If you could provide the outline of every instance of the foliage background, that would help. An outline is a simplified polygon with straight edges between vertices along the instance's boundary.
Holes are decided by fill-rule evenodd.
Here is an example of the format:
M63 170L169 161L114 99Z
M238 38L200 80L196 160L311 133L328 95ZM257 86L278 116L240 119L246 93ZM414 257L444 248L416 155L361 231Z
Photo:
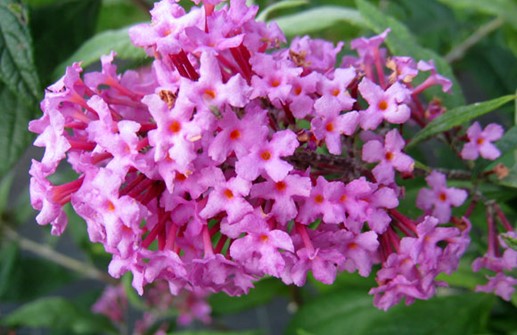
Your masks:
M105 275L108 259L101 246L89 243L84 226L73 214L67 233L59 239L50 236L47 228L36 227L28 196L28 165L31 157L41 157L41 151L28 148L34 137L26 130L28 121L39 116L38 103L42 99L45 87L57 80L72 61L83 60L83 66L94 66L100 55L117 50L123 68L142 66L149 62L142 51L131 47L127 32L128 25L149 20L146 10L153 2L142 0L0 0L0 242L0 333L38 333L43 329L53 334L79 334L118 333L107 319L89 310L105 284L114 282ZM434 59L442 74L458 79L453 95L441 97L448 107L492 99L514 93L517 85L517 4L512 0L365 0L283 1L257 0L263 19L277 21L289 37L305 34L338 41L381 32L388 26L393 30L387 42L392 54L413 56L418 59ZM366 279L344 274L330 287L312 281L303 289L287 287L275 279L265 279L246 297L237 298L215 295L210 299L215 322L207 326L196 324L180 334L340 334L407 334L517 334L517 297L509 304L489 295L469 293L478 284L484 281L484 276L470 271L472 257L467 257L456 274L445 279L452 287L441 292L439 297L407 307L397 306L386 313L375 309L367 290L375 284L373 278ZM511 176L491 190L494 198L503 204L514 224L517 213L515 153L517 113L514 106L507 104L488 116L514 131L505 139L505 155L499 160L513 168ZM428 144L423 148L414 148L412 154L433 165L455 168L446 148ZM482 239L484 214L480 211L473 216L475 228L472 252L484 250L485 244ZM138 296L128 287L132 308L127 318L132 320L139 315ZM414 202L418 185L407 183L407 203ZM174 321L175 311L170 311L164 317ZM66 181L66 170L59 177ZM127 332L131 332L132 323L128 322Z

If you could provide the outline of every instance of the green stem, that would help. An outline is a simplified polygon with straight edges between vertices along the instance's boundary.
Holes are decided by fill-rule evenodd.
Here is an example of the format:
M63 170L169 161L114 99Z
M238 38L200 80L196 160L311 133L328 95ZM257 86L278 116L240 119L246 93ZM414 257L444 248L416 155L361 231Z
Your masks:
M108 284L115 285L119 282L105 273L88 264L62 254L47 246L35 242L20 235L15 231L4 225L1 230L7 238L17 243L21 249L31 252L43 258L76 272L85 277L101 281Z
M478 43L478 42L503 25L504 21L502 18L496 18L486 23L480 27L475 31L465 40L461 43L455 47L444 57L446 61L450 64L463 58L463 57L468 50Z

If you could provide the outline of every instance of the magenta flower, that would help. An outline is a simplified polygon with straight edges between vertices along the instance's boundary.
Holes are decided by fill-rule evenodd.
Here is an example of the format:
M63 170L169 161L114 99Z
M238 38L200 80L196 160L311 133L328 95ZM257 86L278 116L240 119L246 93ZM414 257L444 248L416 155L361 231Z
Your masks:
M250 182L238 176L230 178L227 182L221 170L215 170L213 175L211 176L212 180L211 185L213 189L208 196L208 200L203 210L199 213L201 217L207 219L222 211L226 212L229 221L233 222L241 218L247 213L252 211L253 207L243 198L249 194L251 184Z
M351 98L347 89L350 84L356 77L356 72L354 68L350 67L345 69L339 68L332 72L333 79L321 80L318 85L318 93L320 93L321 97L315 101L314 108L315 106L316 111L320 111L327 110L332 113L336 113L344 110L349 111L352 107L355 99Z
M294 61L308 70L315 71L324 74L333 70L335 66L337 54L341 51L344 43L340 42L334 47L333 43L324 40L311 38L307 36L302 37L295 37L291 42L289 50L289 55Z
M264 141L267 135L268 130L266 124L266 111L261 109L257 106L248 106L246 114L240 120L233 111L229 110L223 113L223 117L218 123L218 127L222 129L215 137L208 147L208 154L213 160L219 163L224 162L233 151L237 157L241 158L246 155L254 144Z
M433 60L427 62L420 60L417 65L418 70L423 71L430 71L431 75L428 78L412 91L412 95L418 94L426 89L431 86L436 85L440 85L443 92L449 92L452 86L452 82L448 79L441 75L437 73Z
M471 125L467 131L468 143L465 144L460 154L463 159L468 160L475 160L480 156L489 160L494 160L499 157L501 153L496 146L491 143L492 142L498 140L502 137L504 130L500 125L492 123L488 125L482 130L479 123L477 122Z
M312 119L311 125L311 129L318 140L324 140L330 153L337 155L340 155L342 150L342 144L341 139L342 135L351 135L355 132L358 122L359 114L355 111L349 112L342 114L338 114L338 112L332 112L330 108L329 110L325 110L325 113L319 113L316 111L317 114L321 114L323 116L318 116ZM319 109L321 106L317 105Z
M307 248L303 248L296 251L298 260L289 270L291 279L294 284L298 286L302 286L305 284L307 271L311 270L315 279L325 284L332 284L336 277L339 266L343 264L345 258L341 253L336 250L331 248L325 249L319 249L311 250Z
M166 303L155 297L157 303L182 307L179 323L194 319L209 320L209 306L204 300L209 293L245 294L261 277L274 276L289 284L304 285L309 271L316 280L330 285L342 270L367 276L380 264L377 279L379 286L371 291L376 305L384 310L405 298L407 303L431 297L440 284L435 277L441 272L451 273L468 245L468 228L453 221L454 227L438 225L450 220L452 206L459 206L468 195L465 191L446 187L445 176L435 171L426 178L431 188L420 191L416 204L428 215L419 224L397 211L405 187L397 185L396 172L411 177L415 161L405 153L405 126L415 109L415 122L429 107L415 95L429 85L438 84L446 89L449 82L438 74L431 63L418 63L408 57L387 58L387 51L381 47L388 30L377 36L353 40L352 47L359 57L348 57L336 68L336 59L344 44L296 37L289 48L280 46L286 40L277 25L255 21L257 6L248 7L245 0L232 0L225 4L221 0L193 1L203 5L187 12L172 0L161 0L152 9L152 23L134 26L130 31L131 39L155 59L148 68L117 73L114 52L101 58L101 69L83 75L79 62L67 68L65 76L47 90L41 106L44 116L30 123L29 129L38 135L34 145L46 148L41 162L34 161L31 170L31 205L38 210L37 223L52 225L52 234L62 234L67 224L64 206L69 203L85 221L90 241L100 243L112 257L108 272L116 279L130 271L136 291L141 294L161 285L168 287L176 302ZM516 254L507 249L501 258L494 252L475 262L475 269L485 267L498 273L482 290L493 290L505 297L512 292L513 280L499 274L514 269ZM461 156L495 157L500 154L490 142L500 137L503 130L491 124L483 132L476 123L467 133L469 140ZM51 182L57 167L66 160L78 175L77 179L57 186ZM423 84L412 90L412 81L419 70L432 72ZM151 315L142 325L154 322Z
M287 175L284 179L277 182L270 180L261 183L253 184L251 191L251 197L254 198L270 199L275 200L270 213L276 218L277 222L283 225L287 224L288 221L294 219L299 212L295 203L295 199L302 199L309 196L312 187L310 178L296 175Z
M386 134L384 145L380 141L374 140L369 141L364 144L362 152L362 156L363 160L370 163L379 162L379 163L372 171L378 183L389 184L394 183L394 171L396 170L400 172L412 172L414 165L413 159L409 156L402 152L402 150L405 146L404 140L395 128Z
M298 216L296 220L301 223L305 224L309 224L318 218L322 218L325 223L336 224L345 221L345 214L341 206L338 202L335 195L340 184L336 182L329 182L321 176L317 178L316 184L312 189L309 197L304 199L304 203L300 207Z
M293 154L299 144L296 136L291 130L284 130L275 133L269 142L257 144L250 149L250 153L237 161L235 165L235 169L238 175L243 178L250 181L254 181L261 173L265 172L273 181L278 182L285 178L289 172L293 169L293 166L280 158Z
M426 177L426 180L431 189L424 188L419 191L416 202L416 206L439 220L439 223L448 223L451 217L451 207L457 207L462 205L466 199L468 194L465 190L454 188L447 188L445 174L434 171Z
M406 122L410 118L411 112L407 104L406 104L409 99L409 91L397 81L393 84L385 91L369 79L365 77L359 84L359 91L369 105L368 109L360 111L360 124L362 129L368 130L377 128L381 123L384 120L394 124L401 124Z
M517 278L510 276L503 274L505 273L498 272L494 277L487 276L488 280L489 280L487 284L483 285L478 285L475 290L478 292L494 293L499 296L506 301L510 301L513 294L517 285Z
M357 234L357 235L351 232L345 232L345 236L343 242L343 254L346 259L342 266L346 271L351 272L357 271L361 276L365 277L369 276L376 258L376 253L379 247L378 236L374 231L368 231L363 233Z
M248 100L248 96L251 90L246 83L240 74L236 74L224 82L221 74L221 70L215 54L204 52L200 58L200 77L198 81L185 80L183 84L183 89L189 100L199 108L203 109L216 108L221 109L222 106L226 104L237 107L244 107Z
M230 255L236 260L253 273L260 275L266 274L271 275L279 278L285 266L285 262L281 250L294 252L294 247L291 238L286 232L279 230L270 230L263 226L255 232L248 233L245 237L238 239L231 244L230 249Z

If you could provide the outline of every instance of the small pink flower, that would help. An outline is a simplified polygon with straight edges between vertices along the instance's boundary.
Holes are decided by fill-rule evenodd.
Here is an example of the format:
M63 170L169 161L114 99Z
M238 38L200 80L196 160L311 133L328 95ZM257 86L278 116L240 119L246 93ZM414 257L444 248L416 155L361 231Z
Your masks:
M250 181L254 181L261 173L265 172L273 181L278 182L285 178L289 172L293 169L293 166L281 158L292 155L299 144L295 133L290 130L284 130L275 133L270 142L257 144L250 149L250 153L237 161L235 165L235 169L238 175L243 178Z
M426 180L431 189L424 188L419 191L416 202L416 206L430 214L438 219L440 223L448 223L451 217L451 208L452 206L456 207L461 206L468 196L467 191L456 188L446 188L446 179L445 175L434 170L430 175L426 177Z
M414 166L414 162L412 158L401 151L405 145L404 139L403 139L396 128L386 134L384 144L376 140L369 141L363 145L362 156L363 160L370 163L379 162L379 163L372 171L378 183L389 184L394 181L394 170L401 172L411 172Z
M482 131L479 123L475 122L467 131L467 135L469 142L465 144L460 154L463 159L468 160L475 160L480 156L489 160L494 160L499 157L501 153L497 147L490 142L498 140L502 137L504 130L500 125L492 123L488 125Z
M410 117L411 111L406 104L409 98L409 93L408 89L398 82L393 83L386 91L369 79L365 77L359 84L359 91L369 105L368 109L360 111L360 120L361 128L365 130L376 129L380 124L384 120L394 124L404 124Z

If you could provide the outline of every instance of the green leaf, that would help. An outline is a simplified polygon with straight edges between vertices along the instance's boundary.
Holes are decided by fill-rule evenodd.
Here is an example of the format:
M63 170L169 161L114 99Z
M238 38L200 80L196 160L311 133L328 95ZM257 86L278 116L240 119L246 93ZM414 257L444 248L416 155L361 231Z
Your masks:
M274 3L262 10L258 16L257 17L257 21L267 21L270 15L276 11L286 9L295 8L302 5L308 4L310 2L307 0L285 0L278 2Z
M407 307L400 305L393 308L375 320L375 322L370 322L364 334L375 335L389 335L393 334L402 335L459 335L478 334L482 332L495 300L494 296L483 294L470 293L470 294L447 296L435 298L427 301L418 301L414 305Z
M0 301L29 301L71 282L77 278L73 273L66 269L49 261L43 259L35 258L17 252L9 262L14 262L5 280L4 284L9 288L0 292Z
M384 313L374 308L372 304L372 297L368 295L366 291L355 291L347 288L327 295L323 295L308 302L295 314L288 327L286 334L297 334L301 330L315 334L342 334L346 328L346 335L363 334L368 324Z
M0 215L4 215L7 208L10 196L11 187L13 183L14 178L14 174L12 170L10 173L9 173L1 179L0 180ZM0 223L1 225L1 221L0 219Z
M427 91L426 94L438 95L444 101L446 106L453 107L464 105L465 101L459 84L449 64L439 55L434 51L421 47L406 26L394 18L387 15L365 0L356 0L359 11L370 28L376 33L381 33L390 27L391 31L386 40L386 43L393 54L403 56L410 56L417 60L433 60L439 73L444 76L450 79L453 83L450 94L446 94L436 89Z
M291 36L308 34L320 31L333 26L336 24L350 24L359 27L366 28L366 22L357 10L351 8L335 6L323 6L315 8L309 9L298 13L275 18L273 21L277 23L284 32L286 36Z
M461 10L470 10L477 11L481 13L492 15L501 17L507 22L511 24L515 28L517 28L517 3L512 0L489 0L491 1L483 0L437 0L442 3L443 3L452 8L455 8Z
M261 332L255 331L223 331L225 332L219 331L183 331L179 332L175 332L170 334L173 335L224 335L257 335L261 334Z
M506 153L517 149L517 126L514 126L505 132L504 136L498 141L494 143L502 153Z
M102 333L110 332L109 333L116 334L109 320L102 316L94 314L87 310L82 310L70 301L59 297L48 297L27 303L10 314L1 321L2 324L12 327L20 326L32 328L39 328L43 327L58 330L67 330L77 334Z
M149 13L145 12L132 1L122 0L104 0L102 4L98 19L96 31L99 32L107 30L119 29L128 25L149 20Z
M512 237L508 234L501 234L500 236L507 245L509 247L514 250L517 250L517 238L514 238Z
M32 117L36 108L40 93L39 79L35 67L32 52L32 43L27 24L28 19L25 7L19 1L11 0L0 0L0 149L0 179L15 162L28 145L31 137L27 130L27 124Z
M10 284L9 277L10 279L11 274L15 268L17 255L18 255L18 246L13 242L8 243L2 243L0 250L0 256L2 260L0 264L0 297L2 297L7 290L11 289L9 284Z
M119 59L144 62L147 56L143 50L136 47L132 44L128 34L129 27L125 27L117 30L109 30L98 34L94 36L86 42L72 55L68 59L58 66L54 74L57 77L62 75L66 68L68 66L74 62L81 61L83 67L90 65L99 60L100 56L108 54L112 51L116 51Z
M509 95L491 100L455 108L448 111L439 117L430 122L427 126L418 132L412 139L407 148L411 147L420 142L432 136L448 130L456 126L458 126L471 120L495 110L507 103L515 99L515 95Z
M210 296L209 301L214 314L227 314L240 312L268 302L275 297L289 292L289 288L279 280L274 278L267 278L257 282L254 289L251 289L249 294L238 297L231 297L224 293L220 293Z
M68 0L51 3L45 6L39 6L32 9L30 26L33 33L35 52L35 59L39 74L44 86L49 85L54 78L51 77L56 66L68 57L89 38L94 34L100 7L101 0Z
M486 277L480 272L473 272L472 267L471 267L473 259L466 259L465 257L461 259L458 269L449 275L442 273L438 275L437 280L446 282L452 287L456 287L465 288L469 290L474 290L476 286L486 284Z
M488 295L471 294L433 298L427 301L418 301L409 307L400 304L385 312L376 309L372 304L372 297L363 292L354 291L345 288L339 292L317 298L304 305L293 318L288 328L287 334L297 334L302 330L306 332L317 334L343 334L345 329L347 335L376 335L380 334L415 335L444 335L471 334L481 329L491 309L494 298Z

